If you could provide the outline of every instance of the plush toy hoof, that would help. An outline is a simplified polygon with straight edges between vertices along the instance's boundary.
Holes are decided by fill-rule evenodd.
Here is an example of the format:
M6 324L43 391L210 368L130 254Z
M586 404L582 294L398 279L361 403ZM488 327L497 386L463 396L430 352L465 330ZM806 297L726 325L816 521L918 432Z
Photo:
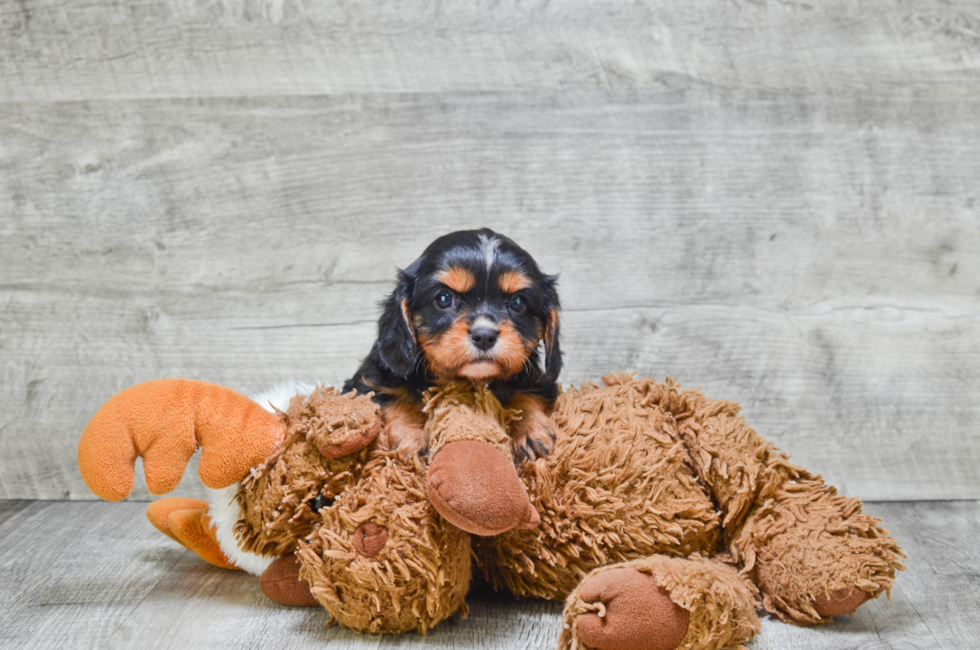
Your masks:
M515 528L531 528L540 524L540 518L530 501L525 487L518 476L513 462L497 449L487 443L463 440L450 443L440 449L430 464L427 477L427 490L429 498L436 510L451 524L469 533L482 536L496 535Z
M653 576L628 567L599 571L584 582L579 589L578 599L599 606L599 612L580 614L576 620L577 636L583 644L597 650L672 650L679 645L687 633L690 620L690 613L672 601L666 591L658 585Z
M850 587L835 591L828 595L815 598L813 605L818 614L823 617L839 616L849 614L870 599L870 594L855 587Z
M263 593L271 600L281 605L296 607L312 607L320 605L311 592L309 584L299 577L300 562L294 553L275 560L261 575L260 584Z

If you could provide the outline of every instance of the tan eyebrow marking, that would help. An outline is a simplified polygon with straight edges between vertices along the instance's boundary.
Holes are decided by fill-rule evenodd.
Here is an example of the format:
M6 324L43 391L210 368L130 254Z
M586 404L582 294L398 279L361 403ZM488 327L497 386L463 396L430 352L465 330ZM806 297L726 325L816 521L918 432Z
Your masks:
M465 293L471 289L475 284L475 276L469 271L460 267L451 267L441 272L435 277L441 282L449 288L458 293Z
M531 282L529 278L521 272L512 270L505 272L498 277L498 285L503 292L510 294L525 288L531 286Z

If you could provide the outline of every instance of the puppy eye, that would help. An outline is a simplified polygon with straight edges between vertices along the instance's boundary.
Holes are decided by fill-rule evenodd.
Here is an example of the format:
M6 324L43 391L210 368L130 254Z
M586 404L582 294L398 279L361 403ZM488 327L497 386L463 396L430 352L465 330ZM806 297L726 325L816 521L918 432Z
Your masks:
M443 309L447 309L451 308L454 304L454 299L453 295L449 292L444 291L438 294L435 299L434 303L438 308Z
M510 309L516 314L522 314L526 309L526 303L523 296L518 295L511 298L510 303Z

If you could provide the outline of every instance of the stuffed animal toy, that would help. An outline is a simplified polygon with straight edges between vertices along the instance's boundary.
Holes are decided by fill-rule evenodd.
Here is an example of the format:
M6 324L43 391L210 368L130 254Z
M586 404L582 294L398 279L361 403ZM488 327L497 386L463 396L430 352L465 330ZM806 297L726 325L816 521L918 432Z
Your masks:
M742 647L758 630L757 606L787 622L806 625L847 613L891 588L903 554L878 519L862 513L860 501L840 496L820 478L797 466L745 424L735 403L710 399L674 384L620 374L561 393L552 416L560 430L550 455L515 465L507 429L522 413L504 409L485 386L453 382L430 391L425 409L430 446L425 456L400 454L390 449L377 407L367 398L320 387L264 407L228 389L191 380L160 380L137 385L114 396L92 418L79 443L79 465L86 483L100 497L119 501L132 490L135 460L142 455L148 488L159 495L175 488L193 451L201 447L199 477L209 489L209 501L168 497L151 503L146 514L155 526L214 565L258 573L264 594L285 605L322 605L339 624L360 632L424 632L455 613L467 614L465 599L472 573L512 594L565 601L559 648L603 650Z

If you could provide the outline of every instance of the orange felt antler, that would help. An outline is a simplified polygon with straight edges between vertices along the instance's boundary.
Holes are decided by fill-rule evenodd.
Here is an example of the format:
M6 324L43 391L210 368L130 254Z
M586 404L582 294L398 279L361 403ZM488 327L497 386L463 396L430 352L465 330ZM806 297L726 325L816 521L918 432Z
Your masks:
M270 456L284 439L286 427L278 416L267 411L254 401L230 389L200 381L181 379L164 379L145 382L121 391L108 400L90 420L79 442L78 461L83 479L94 493L106 500L120 501L131 492L134 481L134 465L137 457L143 456L147 487L152 494L165 494L176 487L190 458L199 446L202 450L198 476L206 486L213 488L227 487L244 477L254 467Z

